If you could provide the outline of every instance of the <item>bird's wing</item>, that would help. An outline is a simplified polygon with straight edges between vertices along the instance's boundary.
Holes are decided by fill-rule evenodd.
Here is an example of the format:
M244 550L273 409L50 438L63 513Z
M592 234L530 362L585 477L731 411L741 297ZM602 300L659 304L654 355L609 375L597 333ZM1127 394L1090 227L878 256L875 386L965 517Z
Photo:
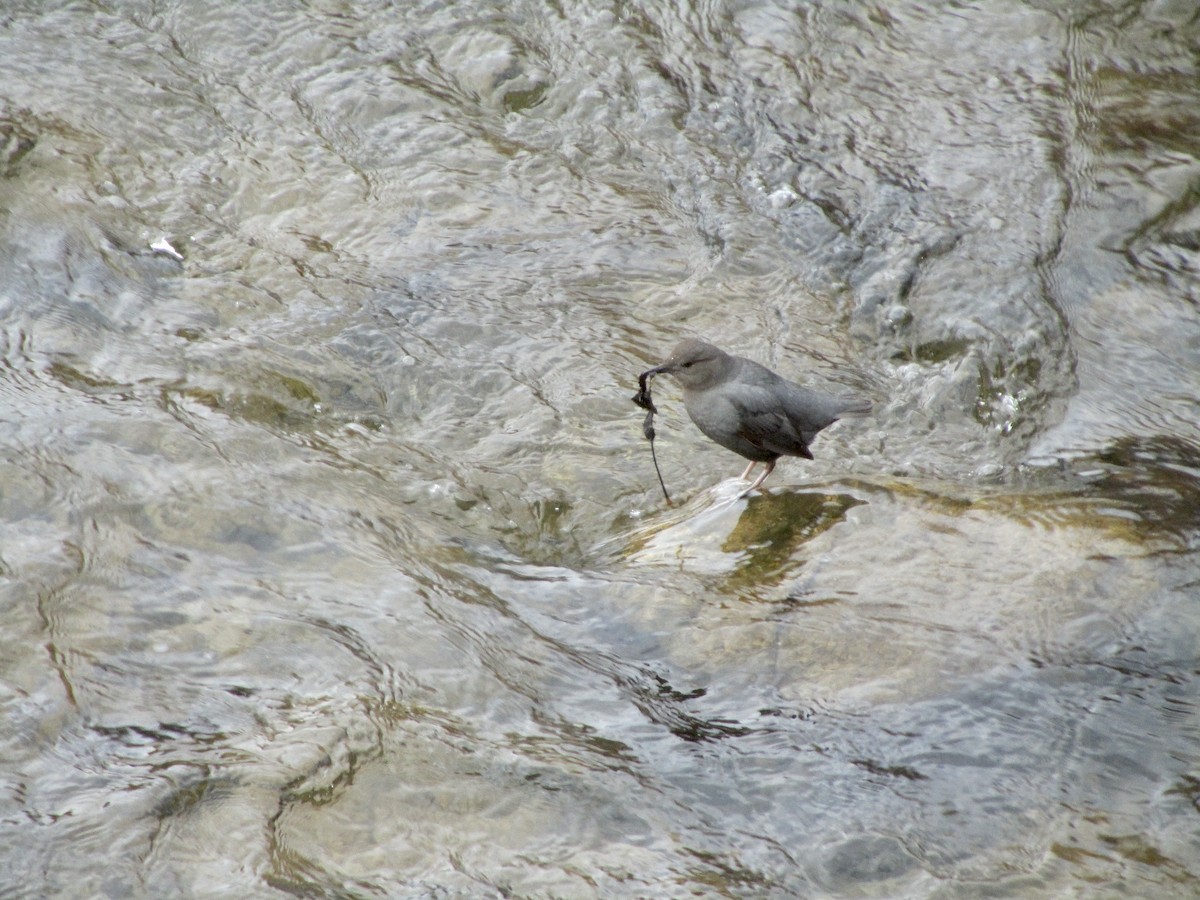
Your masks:
M738 436L755 446L773 453L793 455L811 459L812 455L800 431L790 417L784 414L778 396L770 388L760 385L744 384L728 385L726 397L738 411Z
M854 406L852 402L844 398L840 398L793 383L788 383L785 390L781 391L781 405L791 424L806 444L811 443L818 433L830 425Z

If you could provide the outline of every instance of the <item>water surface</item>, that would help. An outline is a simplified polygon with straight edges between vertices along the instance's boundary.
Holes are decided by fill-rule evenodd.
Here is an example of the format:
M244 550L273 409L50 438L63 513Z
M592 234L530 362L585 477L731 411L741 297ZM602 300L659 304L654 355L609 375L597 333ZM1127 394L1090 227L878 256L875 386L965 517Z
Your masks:
M0 704L0 892L7 896L326 896L719 897L1195 896L1198 890L1200 419L1200 19L1190 3L795 4L470 3L15 3L0 13ZM811 461L783 461L763 494L739 497L740 459L706 441L685 417L677 388L658 382L658 457L677 506L664 505L631 398L637 377L684 334L705 336L806 382L872 398L875 415L824 432Z

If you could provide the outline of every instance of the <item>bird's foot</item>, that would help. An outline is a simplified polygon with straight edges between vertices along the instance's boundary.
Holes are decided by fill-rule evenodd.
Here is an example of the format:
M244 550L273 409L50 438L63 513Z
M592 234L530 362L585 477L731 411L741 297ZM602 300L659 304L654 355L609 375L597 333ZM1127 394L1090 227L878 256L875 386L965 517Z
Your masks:
M764 470L753 483L740 496L745 497L755 490L760 487L773 470L775 466L775 461L766 462ZM754 467L752 463L750 468Z

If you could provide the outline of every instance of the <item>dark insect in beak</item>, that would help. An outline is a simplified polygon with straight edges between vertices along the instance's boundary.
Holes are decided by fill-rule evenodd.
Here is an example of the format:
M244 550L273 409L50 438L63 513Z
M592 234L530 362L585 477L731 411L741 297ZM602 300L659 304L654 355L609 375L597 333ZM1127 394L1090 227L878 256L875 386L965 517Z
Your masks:
M668 506L672 503L664 483L658 464L654 447L655 431L653 424L653 417L657 413L657 409L652 399L650 388L650 380L661 371L661 366L642 372L639 378L639 391L632 399L635 404L647 411L643 424L643 434L650 443L652 458L661 487Z

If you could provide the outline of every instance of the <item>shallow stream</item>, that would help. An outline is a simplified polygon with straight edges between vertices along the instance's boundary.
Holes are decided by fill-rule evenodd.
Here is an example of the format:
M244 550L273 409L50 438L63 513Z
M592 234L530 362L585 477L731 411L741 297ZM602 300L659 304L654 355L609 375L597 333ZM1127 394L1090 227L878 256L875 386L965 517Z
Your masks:
M1200 19L1194 1L1049 3L663 2L9 2L0 7L0 889L4 897L1196 897L1200 884ZM812 462L784 459L761 493L739 497L740 459L699 435L669 379L656 381L658 457L677 505L664 504L633 403L637 377L684 335L700 335L811 385L872 398L876 412L822 433Z

